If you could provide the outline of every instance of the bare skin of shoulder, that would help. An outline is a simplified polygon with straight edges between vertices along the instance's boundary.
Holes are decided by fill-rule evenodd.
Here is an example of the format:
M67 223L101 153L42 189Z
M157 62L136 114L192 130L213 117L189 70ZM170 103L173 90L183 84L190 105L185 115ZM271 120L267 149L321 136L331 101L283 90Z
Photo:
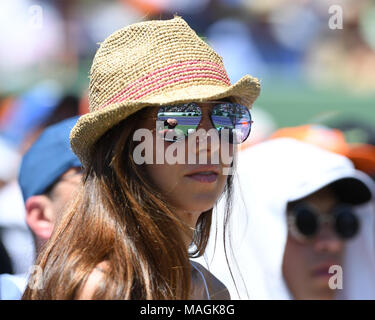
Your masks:
M77 295L77 300L91 300L94 295L95 292L98 287L98 284L102 281L104 277L104 273L108 271L109 270L109 266L108 262L104 261L100 263L99 263L91 273L88 278L84 285L79 291Z
M231 300L229 292L223 283L219 280L209 271L200 264L196 262L193 262L196 267L200 272L199 272L194 268L192 268L192 277L191 300L204 300L208 299L202 275L203 275L206 282L211 300ZM104 278L104 273L109 271L109 267L108 262L104 261L99 263L91 273L84 285L79 291L76 300L91 300L93 297L98 285Z

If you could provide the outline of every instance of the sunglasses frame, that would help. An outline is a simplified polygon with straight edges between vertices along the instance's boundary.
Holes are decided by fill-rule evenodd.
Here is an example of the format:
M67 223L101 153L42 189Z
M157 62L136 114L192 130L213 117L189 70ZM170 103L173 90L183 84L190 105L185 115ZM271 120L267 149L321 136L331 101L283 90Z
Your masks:
M251 133L252 125L254 122L251 115L250 110L245 106L237 103L226 101L209 101L205 102L201 102L204 103L211 104L215 104L210 113L209 117L214 130L215 128L220 135L220 130L217 129L216 126L213 121L212 116L212 112L214 108L218 105L227 104L240 106L241 107L245 109L248 114L249 118L249 130L245 138L239 143L233 143L236 144L240 144L245 142ZM189 103L185 103L170 105L166 105L159 107L157 114L155 117L157 121L165 121L163 120L159 120L158 114L160 113L159 111L163 108L174 107L183 106L187 106L192 104L199 108L201 115L203 116L202 108L199 106L197 102L187 102ZM184 137L183 139L171 140L164 140L168 142L174 142L181 141L187 138L189 136L184 133ZM198 127L202 120L202 118L201 118L195 129Z
M332 214L327 215L323 215L319 213L319 209L315 206L310 203L302 202L297 205L288 211L287 221L288 225L288 228L295 239L305 242L314 239L319 233L321 229L324 224L329 224L332 229L339 238L344 241L349 240L353 238L358 234L360 227L360 222L358 216L355 214L352 206L343 204L336 206L332 211L331 209ZM306 235L299 229L296 222L297 218L295 212L299 209L308 209L312 212L316 219L317 225L317 229L314 234L310 235ZM356 223L355 229L352 235L346 237L341 234L337 229L336 224L339 218L340 212L342 213L345 209L352 213Z

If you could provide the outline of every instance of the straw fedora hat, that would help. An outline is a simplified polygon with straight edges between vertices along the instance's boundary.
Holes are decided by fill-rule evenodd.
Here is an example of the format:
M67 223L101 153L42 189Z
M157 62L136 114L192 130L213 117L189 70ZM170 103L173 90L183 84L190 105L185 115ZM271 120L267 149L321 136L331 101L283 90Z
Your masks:
M77 123L71 131L70 138L72 148L79 158L84 166L88 163L95 142L108 130L133 113L145 107L194 101L199 102L229 97L250 108L260 92L260 85L259 80L247 74L234 84L231 85L223 64L222 58L197 35L182 18L177 16L170 20L148 21L134 24L123 28L110 35L100 46L94 58L90 73L89 96L89 106L90 112L80 117Z

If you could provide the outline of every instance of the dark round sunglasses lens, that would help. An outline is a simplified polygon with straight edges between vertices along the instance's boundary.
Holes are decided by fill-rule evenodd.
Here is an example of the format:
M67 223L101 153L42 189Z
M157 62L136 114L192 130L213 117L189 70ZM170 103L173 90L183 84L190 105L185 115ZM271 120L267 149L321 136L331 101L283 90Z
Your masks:
M338 235L344 239L348 239L353 237L358 233L360 225L359 226L359 221L355 214L350 210L346 209L343 209L339 211L339 212L336 216L335 228Z
M318 229L318 220L315 214L308 208L303 207L299 208L295 208L295 220L296 226L299 232L305 236L310 237L316 234L316 233Z
M202 117L202 113L200 107L192 102L188 104L179 105L173 106L165 106L160 108L157 114L157 120L162 122L161 129L159 133L163 135L164 140L169 141L177 141L183 139L190 134L195 132L200 122Z
M219 132L223 136L227 136L230 143L239 144L245 141L249 135L251 130L251 116L249 110L244 106L238 104L232 103L220 103L213 108L211 118L213 123L215 127Z

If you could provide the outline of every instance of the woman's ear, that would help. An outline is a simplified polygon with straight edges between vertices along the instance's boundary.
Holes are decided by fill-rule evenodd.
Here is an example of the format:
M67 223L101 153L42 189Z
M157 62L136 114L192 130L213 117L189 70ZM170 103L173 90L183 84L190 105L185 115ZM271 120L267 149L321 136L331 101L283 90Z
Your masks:
M47 196L43 195L36 195L38 196L33 196L27 199L25 206L26 206L26 222L37 238L43 241L45 241L49 239L52 233L54 227L55 215L55 211L51 200Z

